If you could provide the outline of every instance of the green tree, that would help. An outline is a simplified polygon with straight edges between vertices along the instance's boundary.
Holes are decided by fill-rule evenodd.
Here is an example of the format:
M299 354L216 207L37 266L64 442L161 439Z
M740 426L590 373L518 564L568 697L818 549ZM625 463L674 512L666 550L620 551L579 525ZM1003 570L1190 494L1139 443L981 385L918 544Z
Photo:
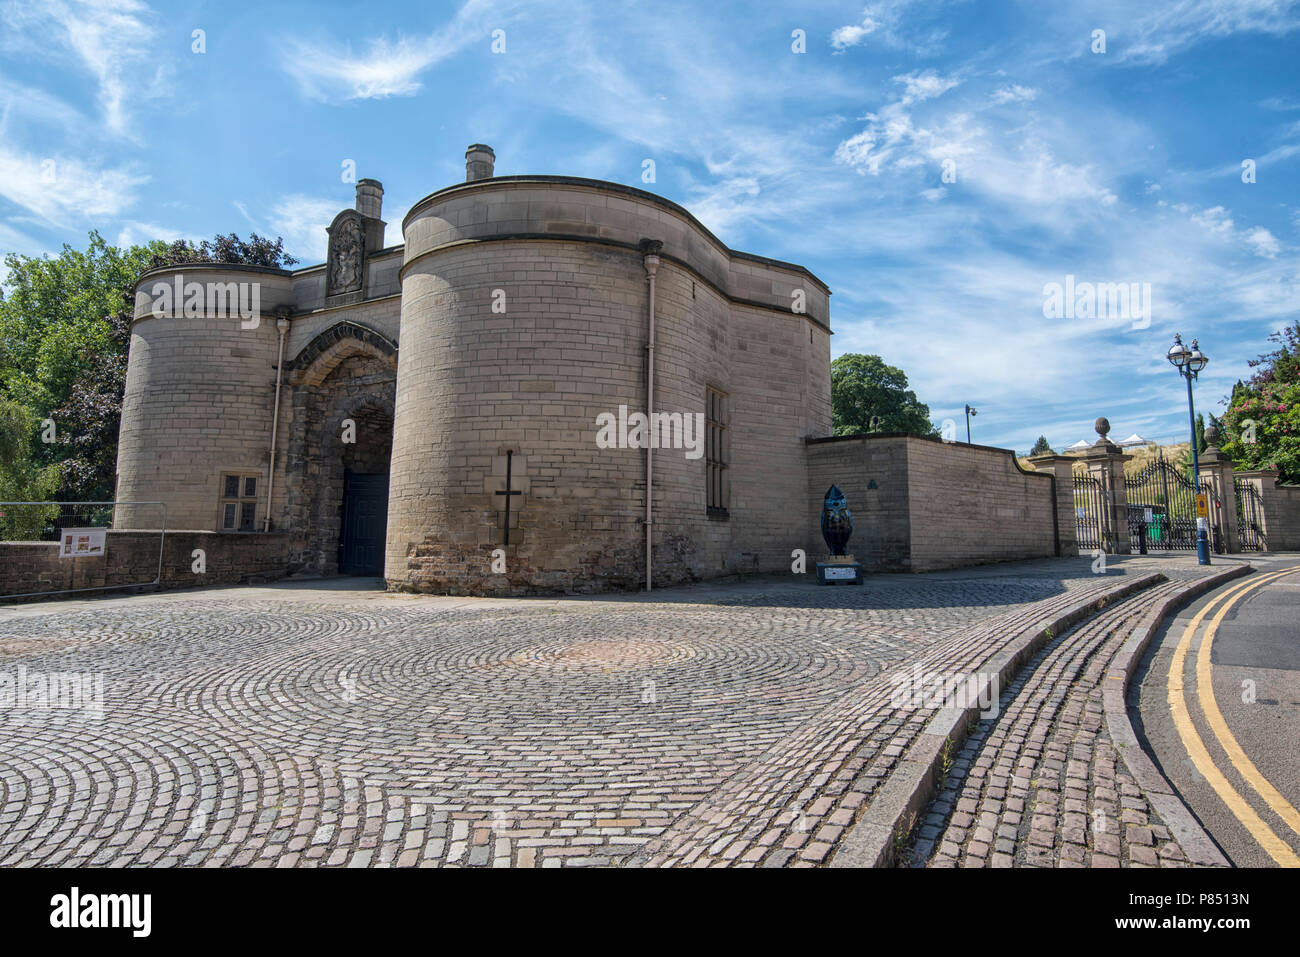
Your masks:
M1032 455L1049 454L1054 451L1045 436L1040 435L1033 446L1029 454Z
M931 422L929 407L920 402L914 392L908 389L908 380L902 370L885 364L878 355L846 354L835 359L831 364L833 431L838 436L875 432L903 432L929 436L939 434Z
M1256 373L1245 383L1237 383L1228 400L1228 408L1222 418L1220 446L1240 469L1275 468L1284 482L1300 483L1300 320L1269 337L1279 348L1250 362Z
M93 230L86 251L75 250L66 243L57 257L34 257L11 254L4 258L9 271L0 295L0 394L19 402L39 418L44 418L68 398L76 381L96 364L103 355L113 349L107 317L122 309L122 290L129 287L147 265L152 254L167 248L162 242L121 251L109 245Z
M140 273L149 268L195 262L239 263L281 268L297 261L284 253L282 239L273 241L253 234L247 242L230 233L201 243L157 241L123 250L110 246L95 232L91 232L85 253L65 245L59 257L6 256L10 272L0 293L0 397L16 402L26 411L32 437L43 418L55 420L56 443L29 441L26 449L35 467L58 464L57 498L69 500L100 500L113 498L117 442L134 300L131 293Z
M30 410L12 399L0 398L0 502L46 501L57 486L59 468L55 465L39 466L33 462L32 438L36 421ZM0 506L0 540L24 540L37 538L47 519L58 513L56 508L49 510L27 506Z

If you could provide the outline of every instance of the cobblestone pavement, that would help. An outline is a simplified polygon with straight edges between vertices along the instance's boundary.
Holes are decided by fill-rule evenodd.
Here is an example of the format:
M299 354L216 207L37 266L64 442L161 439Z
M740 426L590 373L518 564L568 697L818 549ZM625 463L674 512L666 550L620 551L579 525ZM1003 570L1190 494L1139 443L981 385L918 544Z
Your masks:
M1072 867L1187 866L1187 857L1127 771L1104 725L1102 687L1110 662L1137 625L1157 605L1186 586L1186 581L1169 581L1133 595L1046 645L1002 694L998 716L981 721L952 762L944 786L924 816L909 855L912 865L979 867L1046 866Z
M856 689L881 688L881 669L922 656L995 645L1015 622L1115 581L1115 574L1151 571L1141 562L1094 577L1085 558L922 576L880 576L859 589L777 581L671 589L640 597L570 600L433 598L338 590L339 584L259 587L24 606L0 610L0 674L31 689L21 707L0 708L0 865L545 865L706 860L811 864L825 857L853 807L815 761L920 721L847 712ZM776 814L786 814L775 853L715 845L737 827L700 824L730 800L770 832ZM57 672L102 680L102 709L44 706L35 689ZM890 743L876 759L861 755L851 767L883 775ZM760 810L745 803L761 793L767 801Z

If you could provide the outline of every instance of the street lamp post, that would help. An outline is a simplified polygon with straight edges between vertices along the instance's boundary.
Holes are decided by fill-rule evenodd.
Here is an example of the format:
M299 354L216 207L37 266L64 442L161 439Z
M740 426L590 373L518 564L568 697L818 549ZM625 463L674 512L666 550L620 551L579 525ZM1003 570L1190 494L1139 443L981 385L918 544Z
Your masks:
M1198 346L1198 341L1194 338L1190 349L1183 344L1180 335L1176 334L1174 343L1167 352L1167 357L1182 376L1186 378L1194 480L1198 504L1197 527L1197 559L1199 565L1209 565L1208 519L1199 514L1199 504L1202 491L1200 481L1192 383L1209 362Z
M977 410L968 404L965 405L967 441L970 445L971 441L970 421L971 417L977 415Z

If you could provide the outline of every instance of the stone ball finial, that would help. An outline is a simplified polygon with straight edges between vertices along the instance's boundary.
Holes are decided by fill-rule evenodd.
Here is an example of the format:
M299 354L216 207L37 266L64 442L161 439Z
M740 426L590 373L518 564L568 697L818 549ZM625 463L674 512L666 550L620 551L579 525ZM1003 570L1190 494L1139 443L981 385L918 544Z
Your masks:
M1100 437L1104 440L1112 428L1107 418L1103 417L1099 417L1095 423L1095 430Z
M1208 425L1204 431L1204 437L1207 446L1216 446L1220 436L1220 431L1215 425Z

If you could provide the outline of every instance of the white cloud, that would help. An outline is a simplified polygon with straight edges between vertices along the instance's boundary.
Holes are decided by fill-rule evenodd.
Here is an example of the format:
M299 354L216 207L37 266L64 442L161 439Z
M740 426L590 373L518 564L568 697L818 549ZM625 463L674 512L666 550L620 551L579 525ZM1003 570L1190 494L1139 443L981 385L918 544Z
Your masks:
M1193 212L1184 204L1178 204L1173 208L1180 212L1189 212L1191 221L1213 234L1230 234L1234 227L1234 222L1225 208L1220 205Z
M917 6L916 0L878 0L864 7L858 21L838 28L831 33L831 45L837 54L865 42L868 37L875 35L887 45L906 49L919 55L932 55L939 50L947 36L947 30L943 27L930 26L919 22L927 12L933 18L937 13L922 6L921 15L910 9Z
M1030 101L1036 98L1038 92L1034 89L1017 84L995 90L990 98L992 102L999 105L1012 102L1021 102Z
M1287 111L1300 110L1300 98L1273 95L1261 100L1258 105L1262 108L1273 111Z
M1300 28L1300 18L1296 17L1297 0L1182 0L1176 3L1152 5L1135 16L1131 0L1106 0L1092 4L1089 16L1105 15L1124 25L1123 30L1115 32L1111 47L1120 59L1157 64L1198 43L1239 33L1262 33L1279 36Z
M18 153L0 145L0 194L50 224L64 226L99 217L115 217L135 203L137 187L149 181L149 177L136 173L132 168L98 169L75 158L60 156L43 157Z
M354 54L350 48L332 42L321 43L298 40L289 44L282 65L307 95L320 100L377 99L393 96L412 96L422 89L420 74L473 43L490 44L492 29L503 28L510 16L508 9L484 0L468 0L445 26L424 37L375 38L366 42L364 53ZM506 35L508 55L510 36Z
M0 75L0 135L7 134L10 119L15 116L21 117L33 122L59 127L68 130L84 130L88 123L87 118L78 110L62 100L41 90L13 82Z
M439 50L435 43L400 39L391 43L385 40L370 41L366 53L359 55L326 50L303 42L294 43L286 67L308 94L321 99L339 98L360 99L413 95L422 88L417 76L453 50Z
M1257 159L1257 167L1266 167L1272 164L1300 154L1300 144L1284 144L1273 149ZM1287 135L1300 135L1300 130L1288 130ZM1241 167L1237 167L1238 172Z
M5 30L4 47L46 59L53 52L72 59L95 76L105 124L110 131L120 134L128 132L127 100L134 96L147 96L157 89L156 35L151 8L139 0L39 0L35 2L9 1L0 8Z
M832 32L831 43L836 52L841 52L864 41L867 36L876 31L880 24L865 14L862 23L843 26Z
M944 77L931 70L895 76L893 81L904 84L905 92L901 102L904 107L937 97L959 85L961 81L954 76Z
M120 247L143 244L157 240L162 240L169 243L179 239L185 239L197 245L206 238L178 228L133 220L128 220L122 224L117 236L116 245Z
M1275 258L1280 250L1279 240L1265 227L1254 227L1246 232L1244 236L1246 242L1259 256L1270 259Z
M1075 152L1077 130L1054 119L1021 121L1013 128L1005 128L1006 119L994 111L981 120L975 112L963 111L932 118L913 108L954 89L961 81L929 72L895 77L905 88L901 97L865 117L868 125L860 132L840 142L834 153L835 161L866 175L878 176L887 169L904 174L911 170L930 170L934 176L949 163L956 173L959 193L994 201L1018 223L1036 222L1071 231L1097 209L1112 206L1118 199L1094 165L1082 166L1057 158ZM1128 131L1116 128L1108 149L1116 151Z
M936 98L959 85L961 81L953 77L944 77L932 71L894 76L893 81L904 85L904 92L900 98L886 105L877 113L865 115L869 125L861 132L841 142L835 151L834 157L837 162L874 175L878 174L897 152L916 142L921 134L914 128L911 116L906 110L912 105ZM899 161L904 165L916 165L916 155L909 155Z
M4 222L0 222L0 285L8 273L3 264L3 259L5 255L12 253L31 256L39 256L49 253L53 255L45 245L29 235L16 229Z
M324 199L297 194L292 194L283 197L274 204L268 214L266 231L284 238L286 250L305 266L323 262L327 256L328 238L326 229L343 207L334 199Z

